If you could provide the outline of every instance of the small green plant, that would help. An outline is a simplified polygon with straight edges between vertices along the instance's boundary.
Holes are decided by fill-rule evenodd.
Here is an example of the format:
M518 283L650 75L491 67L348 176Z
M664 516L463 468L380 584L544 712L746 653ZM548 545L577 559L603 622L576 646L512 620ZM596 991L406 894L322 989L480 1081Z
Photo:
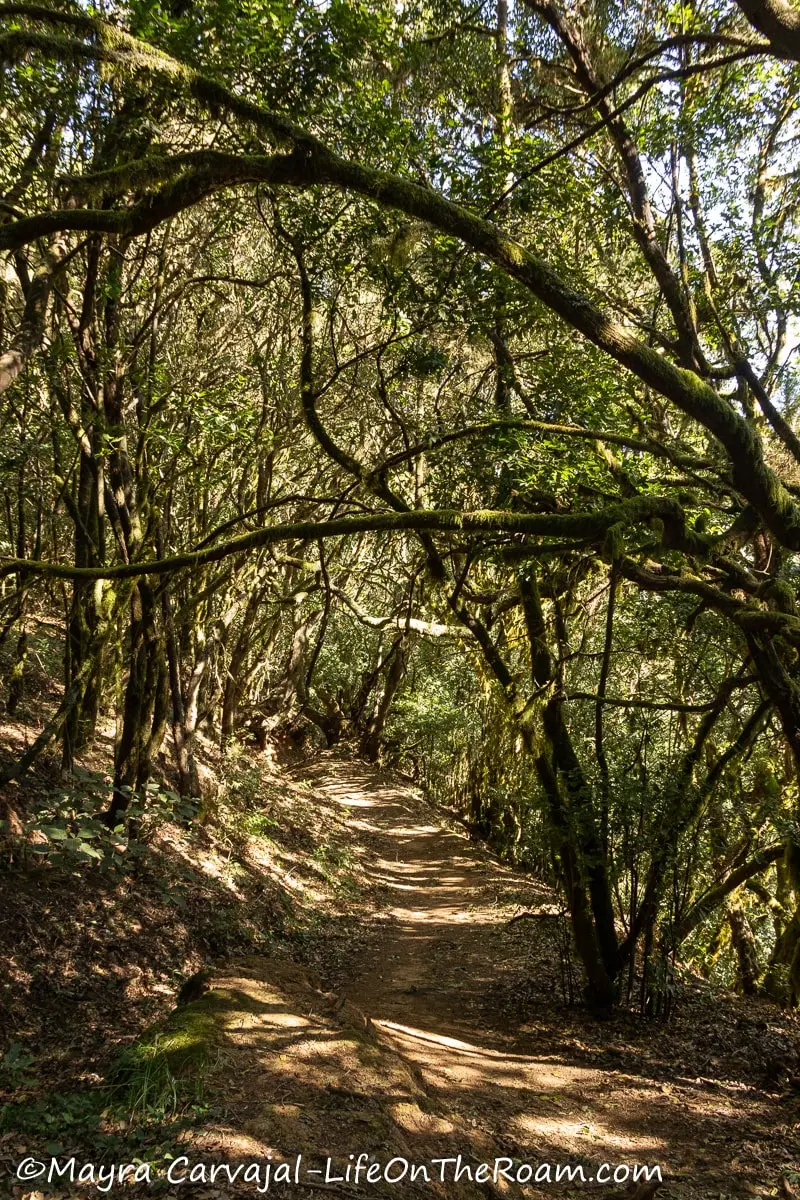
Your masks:
M41 859L58 868L73 869L94 863L105 868L124 866L147 853L147 843L166 822L186 823L197 817L197 802L180 798L177 794L156 784L148 784L142 794L132 793L125 815L125 820L112 829L99 815L107 809L110 795L111 782L76 767L74 784L60 788L47 796L45 804L24 824L24 857Z
M269 840L269 830L280 829L280 823L265 812L251 812L243 815L241 827L251 837Z
M178 1083L170 1068L168 1057L159 1047L158 1039L151 1045L137 1045L127 1058L124 1067L124 1100L133 1117L146 1113L162 1115L175 1112L178 1106Z
M190 824L198 815L201 803L200 798L183 798L173 791L155 782L147 783L142 793L132 793L130 802L125 814L130 828L135 829L137 841L147 844L164 824L171 823L182 825Z
M19 1042L13 1041L0 1062L0 1069L10 1080L13 1086L19 1086L35 1059Z
M224 761L224 782L223 787L225 799L235 807L252 808L262 799L263 785L261 770L248 751L240 742L234 740L227 746Z
M324 877L329 879L339 872L353 869L355 859L350 846L334 845L330 843L323 843L315 849L311 856L312 860L319 868Z
M260 767L252 759L245 746L233 740L227 747L224 762L224 778L216 804L215 816L218 824L224 831L232 844L242 846L253 837L269 842L269 830L279 829L279 823L269 812L269 790L265 784Z
M90 1133L99 1129L105 1098L102 1093L96 1091L66 1094L56 1093L6 1104L0 1111L0 1133L9 1132L40 1137L55 1136L62 1140L68 1137ZM59 1143L48 1143L49 1152L55 1154L60 1153L61 1149L49 1149Z
M123 1052L109 1075L112 1100L126 1109L133 1120L169 1117L203 1101L204 1084L217 1034L217 1028L212 1015L204 1002L188 1007L170 1017L165 1025L142 1038Z
M358 892L358 886L351 874L357 862L350 846L325 843L317 847L311 855L311 860L315 863L323 877L343 899L354 899Z

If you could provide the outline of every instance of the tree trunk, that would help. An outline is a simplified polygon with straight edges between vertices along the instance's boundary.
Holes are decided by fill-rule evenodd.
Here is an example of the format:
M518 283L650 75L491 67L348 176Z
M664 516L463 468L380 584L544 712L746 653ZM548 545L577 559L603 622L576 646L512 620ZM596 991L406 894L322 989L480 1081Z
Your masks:
M405 675L406 669L406 654L403 635L396 642L392 651L383 689L373 708L372 713L360 742L360 752L368 761L375 762L379 758L381 740L391 709L392 703Z
M191 743L187 736L185 721L185 708L182 688L179 652L175 633L170 592L165 588L162 594L162 617L164 625L164 637L168 668L169 688L172 710L172 728L179 782L178 789L182 798L199 797L200 793L199 777Z
M130 645L129 672L123 702L122 727L116 750L113 797L106 818L110 826L127 809L132 791L143 789L149 778L153 715L156 704L159 671L163 672L162 645L157 633L154 595L150 583L140 579L134 587L130 602Z
M756 944L752 928L741 904L731 902L728 907L728 919L733 947L737 957L737 988L745 995L753 995L757 993L760 974Z
M80 700L70 714L64 729L62 771L70 772L74 755L81 752L93 740L99 712L102 666L96 637L100 616L98 609L98 585L77 579L73 585L72 600L68 624L65 664L65 683L68 688L73 680L82 671L84 664L93 654L98 659L85 674L85 683ZM74 540L74 558L76 567L90 567L102 564L102 521L100 499L100 467L83 445L80 452L78 486L72 515L75 523Z

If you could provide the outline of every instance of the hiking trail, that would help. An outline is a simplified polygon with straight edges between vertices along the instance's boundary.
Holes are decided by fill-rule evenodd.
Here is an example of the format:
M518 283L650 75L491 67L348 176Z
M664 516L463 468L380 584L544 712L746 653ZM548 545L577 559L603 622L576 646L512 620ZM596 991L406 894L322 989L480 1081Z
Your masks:
M239 1011L226 1024L226 1044L221 1059L230 1111L226 1137L210 1137L208 1145L239 1153L330 1155L340 1158L364 1150L383 1160L397 1154L417 1161L459 1153L472 1163L508 1156L519 1162L582 1165L587 1184L526 1186L469 1184L431 1186L442 1194L605 1195L615 1190L613 1183L587 1185L601 1165L660 1164L665 1181L661 1196L701 1197L766 1194L798 1161L798 1104L757 1087L752 1062L725 1056L728 1024L741 1042L744 1021L732 996L732 1013L721 1015L702 988L669 1025L646 1024L627 1012L600 1024L579 1008L562 1003L558 959L550 934L553 920L507 922L521 910L554 912L553 897L541 883L498 862L489 852L448 827L413 788L356 761L325 755L294 773L312 787L313 801L343 809L355 852L385 902L376 905L334 992L325 992L300 967L256 962L216 984L239 994ZM766 1006L751 1018L753 1036L775 1011ZM357 1192L383 1196L386 1186ZM352 1194L351 1183L331 1186Z

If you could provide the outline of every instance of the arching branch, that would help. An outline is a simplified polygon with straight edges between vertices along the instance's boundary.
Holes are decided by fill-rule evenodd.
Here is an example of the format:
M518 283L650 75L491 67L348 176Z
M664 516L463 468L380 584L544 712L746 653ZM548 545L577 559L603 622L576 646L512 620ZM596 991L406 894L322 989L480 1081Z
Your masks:
M132 233L143 232L222 187L251 182L300 187L324 183L359 195L424 222L459 241L496 264L578 332L701 425L722 444L730 460L734 485L751 503L775 537L788 548L800 550L800 511L773 470L766 464L757 433L713 387L691 371L676 366L571 287L546 263L491 223L435 191L404 178L340 157L293 122L240 98L226 88L95 18L85 18L92 44L77 43L86 59L104 58L161 73L207 108L228 110L276 141L291 143L292 152L268 157L216 155L213 166L196 167L130 209L66 210L15 221L0 229L0 248L13 248L47 232L72 229ZM58 39L16 31L0 39L0 56L18 54L26 36L43 52L59 56ZM47 10L36 9L35 19L56 22L59 18ZM6 13L31 14L33 7L9 6Z

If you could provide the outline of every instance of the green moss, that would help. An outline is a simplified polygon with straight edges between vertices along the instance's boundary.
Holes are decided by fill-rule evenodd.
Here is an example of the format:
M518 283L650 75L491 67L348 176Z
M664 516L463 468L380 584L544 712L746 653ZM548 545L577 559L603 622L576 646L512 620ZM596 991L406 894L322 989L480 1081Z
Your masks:
M785 580L775 579L770 579L760 586L759 594L773 603L778 611L790 615L794 615L796 611L796 597L794 588Z
M602 549L602 558L609 563L614 563L623 557L625 553L625 529L623 523L615 523L607 529Z
M514 266L520 266L524 263L526 256L522 247L516 242L510 239L502 239L499 244L500 251L508 263Z

